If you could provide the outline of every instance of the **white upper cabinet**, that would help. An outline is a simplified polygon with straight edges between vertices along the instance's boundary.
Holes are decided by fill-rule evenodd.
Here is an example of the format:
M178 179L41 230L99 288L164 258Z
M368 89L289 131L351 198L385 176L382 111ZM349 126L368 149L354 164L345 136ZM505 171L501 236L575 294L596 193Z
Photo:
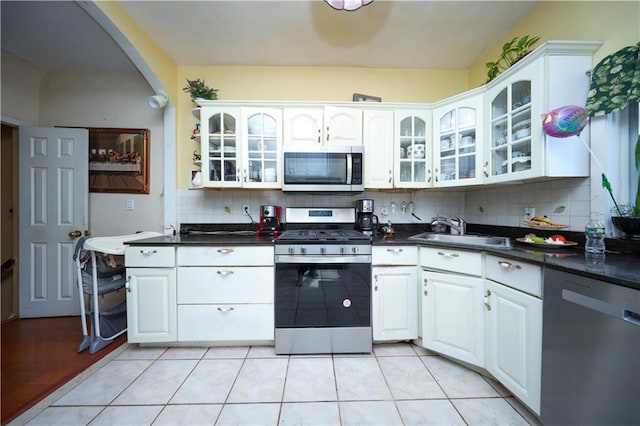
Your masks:
M241 187L241 150L243 142L241 131L241 108L227 107L204 107L200 109L201 127L202 183L204 187Z
M280 163L282 142L282 109L257 108L242 108L242 133L247 143L243 149L242 168L242 186L249 188L280 188L282 180Z
M601 44L590 42L547 42L506 71L488 85L485 100L485 111L488 116L488 126L486 130L485 153L483 172L487 183L543 177L576 177L589 175L589 157L588 152L578 137L554 138L546 135L542 130L542 115L558 107L569 105L585 105L590 81L587 72L592 67L592 54ZM588 143L588 131L584 130L581 137Z
M202 166L202 186L217 188L281 188L280 163L282 140L282 110L275 108L219 106L211 107L200 107L200 135Z
M390 154L394 151L394 110L382 110L378 109L372 110L365 109L363 112L363 142L365 150L365 187L378 189L393 188L393 182L394 156Z
M394 187L399 188L424 188L432 185L433 178L432 167L431 123L431 110L427 109L421 110L395 109L394 142Z
M356 108L326 106L322 108L284 108L284 144L290 144L348 145L362 145L362 109Z
M482 183L482 177L481 168L482 164L483 126L484 119L483 108L484 91L479 89L451 99L436 106L433 111L434 126L433 165L434 186L442 187L472 185Z

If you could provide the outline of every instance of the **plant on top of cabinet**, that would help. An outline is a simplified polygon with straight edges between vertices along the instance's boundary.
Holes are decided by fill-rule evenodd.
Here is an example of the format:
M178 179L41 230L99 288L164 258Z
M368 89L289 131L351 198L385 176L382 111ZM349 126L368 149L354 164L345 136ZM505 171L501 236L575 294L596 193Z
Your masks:
M533 50L533 46L540 40L540 36L530 37L528 35L521 37L515 37L511 40L503 44L502 51L498 58L495 62L489 62L485 64L488 70L487 75L487 83L493 80L502 72L521 59Z
M206 82L202 79L191 80L187 79L187 85L182 90L190 94L192 100L195 104L197 99L213 100L217 100L217 93L218 89L214 89L209 87L204 83Z

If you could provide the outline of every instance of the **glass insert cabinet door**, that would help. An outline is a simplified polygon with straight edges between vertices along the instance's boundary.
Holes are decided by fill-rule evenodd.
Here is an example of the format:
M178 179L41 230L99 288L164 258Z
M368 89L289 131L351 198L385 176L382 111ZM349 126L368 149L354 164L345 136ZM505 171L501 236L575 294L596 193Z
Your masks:
M418 115L406 115L399 120L397 139L399 143L395 146L398 151L398 166L399 173L397 173L395 178L397 186L409 187L416 183L427 183L431 179L430 172L427 166L431 161L431 150L427 145L427 140L428 123L426 118Z
M207 140L206 159L208 166L208 180L212 182L240 184L239 167L239 155L238 151L239 145L239 128L238 115L222 111L213 113L206 118L207 128Z
M246 154L244 174L243 179L245 186L249 186L253 183L260 187L265 187L265 184L276 184L278 180L278 161L282 138L282 112L275 110L245 110L243 114L243 119L246 126L246 145L245 150Z
M491 118L490 153L485 172L490 176L497 176L516 173L531 170L531 154L532 150L531 129L531 80L521 80L510 83L504 88L492 99L490 109Z
M442 185L463 183L464 179L470 182L476 178L478 161L477 136L481 133L478 129L479 121L478 112L481 107L481 96L475 100L470 100L470 106L465 105L455 106L443 113L437 112L436 116L439 120L437 138L435 144L436 162L434 166L435 181Z

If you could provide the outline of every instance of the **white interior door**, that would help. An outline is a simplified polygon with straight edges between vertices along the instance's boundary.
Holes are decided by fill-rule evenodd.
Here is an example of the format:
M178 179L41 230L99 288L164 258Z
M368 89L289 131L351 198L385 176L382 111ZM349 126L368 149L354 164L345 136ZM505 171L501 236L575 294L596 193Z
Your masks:
M84 129L20 127L19 132L19 307L19 316L23 318L76 315L80 313L79 297L75 281L73 260L74 240L80 236L77 231L81 232L88 229L88 131Z

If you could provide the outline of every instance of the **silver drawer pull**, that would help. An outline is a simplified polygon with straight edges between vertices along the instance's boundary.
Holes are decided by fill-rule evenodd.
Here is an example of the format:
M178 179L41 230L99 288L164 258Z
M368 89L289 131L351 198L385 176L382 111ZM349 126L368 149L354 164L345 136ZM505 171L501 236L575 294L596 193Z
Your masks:
M234 310L234 308L232 307L218 307L217 310L221 312L229 312Z
M455 253L447 253L440 251L438 251L437 254L444 257L451 258L455 258L459 257L459 254Z
M157 253L157 250L140 250L140 253L143 255L147 256L152 255Z
M509 262L505 261L497 261L500 267L504 269L510 270L513 269L521 269L521 266L516 264L513 264Z
M228 254L233 252L235 250L228 248L220 248L222 249L218 249L217 252L223 254Z
M235 272L227 270L225 271L219 270L218 269L217 274L223 276L228 276L233 274Z
M387 248L386 251L392 253L402 253L403 251L403 249L399 248L400 249L395 249Z

